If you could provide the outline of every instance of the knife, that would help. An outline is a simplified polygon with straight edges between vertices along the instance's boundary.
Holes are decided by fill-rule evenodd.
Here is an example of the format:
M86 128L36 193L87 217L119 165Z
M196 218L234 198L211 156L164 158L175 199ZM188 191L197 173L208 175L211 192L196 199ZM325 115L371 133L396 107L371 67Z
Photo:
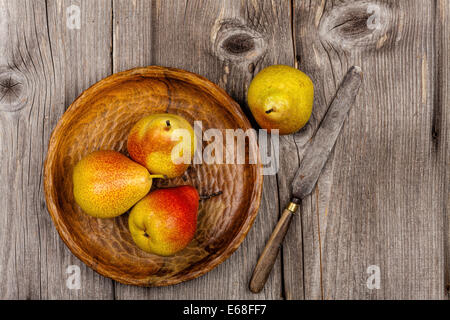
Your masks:
M250 283L250 289L253 293L257 293L261 292L268 278L277 257L279 249L284 239L289 228L292 216L296 214L302 199L310 195L317 182L321 172L328 159L351 107L355 102L362 80L362 71L360 67L353 66L349 69L342 82L323 120L312 141L307 148L303 159L293 181L292 188L292 198L289 204L284 211L256 265Z

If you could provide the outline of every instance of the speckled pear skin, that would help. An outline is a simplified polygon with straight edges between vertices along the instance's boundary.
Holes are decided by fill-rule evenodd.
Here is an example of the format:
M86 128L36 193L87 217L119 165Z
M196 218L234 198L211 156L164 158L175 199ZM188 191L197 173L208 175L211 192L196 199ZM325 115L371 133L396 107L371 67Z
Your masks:
M75 165L73 172L73 188L74 198L77 203L86 214L98 218L114 218L126 212L149 192L152 184L152 180L149 173L145 168L118 152L112 151L96 151L86 156Z
M167 114L160 114L150 115L140 120L132 129L128 138L127 146L130 157L137 162L144 166L153 174L160 174L165 175L169 178L173 178L181 176L188 168L195 152L195 140L194 131L189 122L182 117L174 114L165 113ZM175 163L172 159L172 150L180 143L185 145L185 149L190 151L189 163ZM186 140L176 132L180 129L185 129L187 134Z
M185 249L169 257L163 257L145 252L137 247L132 238L128 226L128 214L112 219L96 219L84 214L74 200L72 175L75 164L91 152L98 150L114 150L126 155L128 136L132 128L139 120L148 115L168 112L182 116L192 125L197 121L202 121L203 130L218 128L225 135L225 129L237 129L248 130L251 126L238 104L223 90L203 77L183 70L153 66L121 72L102 80L84 92L68 109L56 126L50 141L44 171L44 184L47 207L60 237L76 257L100 274L125 284L144 286L168 286L199 277L225 261L241 244L255 219L260 204L263 178L261 165L237 165L197 164L189 167L182 177L167 180L157 179L153 181L155 187L164 188L186 185L193 185L201 195L209 195L222 190L223 194L205 201L200 201L197 228L194 238Z
M166 189L159 189L152 192L134 206L129 216L129 228L133 239L137 246L146 252L156 254L162 256L171 256L185 248L193 239L196 229L199 204L199 195L196 189L190 185Z

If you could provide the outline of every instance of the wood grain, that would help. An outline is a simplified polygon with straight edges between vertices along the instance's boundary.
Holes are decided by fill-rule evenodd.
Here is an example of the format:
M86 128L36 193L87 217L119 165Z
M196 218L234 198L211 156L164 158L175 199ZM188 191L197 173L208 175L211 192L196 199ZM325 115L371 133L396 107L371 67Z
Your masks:
M295 1L295 16L296 53L300 68L312 75L317 86L315 110L310 130L296 136L300 151L324 114L324 108L333 95L340 78L350 65L360 65L366 72L360 95L338 140L334 155L328 163L312 196L303 203L303 246L305 299L442 299L444 295L444 231L445 173L443 156L438 161L439 149L446 139L440 135L438 140L433 134L433 120L437 106L433 94L436 80L432 70L442 67L437 65L434 38L435 28L434 1L374 1ZM381 289L369 290L366 284L369 275L366 271L372 264L381 268ZM380 7L379 28L369 29L367 22L370 17L367 9L370 4ZM297 239L285 244L285 249L294 250Z
M76 261L61 241L54 229L45 207L42 184L43 161L51 131L64 111L65 73L70 74L72 65L74 70L80 70L79 66L72 64L70 59L66 61L60 39L65 32L60 27L65 24L64 7L48 4L44 1L1 1L0 10L2 24L0 40L2 51L1 65L2 73L8 80L11 75L13 80L18 80L19 84L15 84L12 96L20 103L16 106L10 101L0 107L2 163L1 183L2 187L2 210L0 226L1 249L0 266L2 288L0 298L36 299L41 298L76 298L81 294L86 298L107 296L109 282L109 293L112 294L110 281L101 278ZM68 290L65 282L68 276L65 269L71 264L79 264L82 269L82 281L85 285L83 290L75 291ZM87 68L95 64L98 68L93 72L98 72L101 65L89 62L85 64ZM76 84L72 80L68 87L69 92ZM66 48L69 52L75 48L69 44ZM77 50L82 58L86 50ZM86 12L96 12L91 8L85 8ZM87 41L95 42L93 37ZM96 56L102 52L97 50ZM89 54L83 57L89 59Z
M48 100L51 95L55 94L54 86L47 86L43 76L52 72L52 62L48 59L50 49L48 39L42 34L37 34L34 26L43 21L36 21L35 12L38 16L37 19L44 17L45 7L40 3L21 1L14 3L1 1L0 6L0 19L2 26L0 30L1 71L2 95L0 111L1 145L0 203L1 207L0 234L0 281L2 285L0 291L0 299L37 299L41 297L41 264L45 259L45 252L41 253L42 247L41 242L46 240L41 238L43 221L40 215L43 210L43 201L40 193L41 183L41 159L45 142L45 130L43 124L51 106Z
M244 1L78 0L0 0L0 190L0 286L0 298L119 298L158 299L205 298L368 299L399 298L445 298L445 284L450 284L450 236L449 165L450 89L449 60L450 7L447 0L353 1L312 0ZM312 77L316 85L315 109L310 125L294 136L280 137L280 168L278 176L266 178L260 215L243 246L225 263L204 277L172 288L145 289L115 284L92 271L73 256L59 238L45 208L42 184L42 167L50 133L66 108L84 89L114 71L153 64L184 68L204 75L228 91L246 111L245 94L252 77L263 67L275 63L296 65ZM273 214L289 203L291 183L309 140L314 134L346 69L358 63L368 71L360 97L312 196L303 201L302 219L294 219L267 288L255 297L247 288L251 272L278 217ZM81 290L68 290L65 283L67 265L81 266ZM368 4L378 4L385 20L375 32L367 28ZM66 8L72 4L79 5L81 12L81 30L68 30L66 24ZM381 290L367 290L368 265L380 265L382 275Z
M263 289L272 270L284 239L288 231L294 213L286 208L282 215L270 237L262 253L258 260L250 280L249 288L254 293L259 293Z
M292 186L293 190L293 196L298 199L303 199L311 194L312 191L316 186L317 181L334 147L341 130L356 99L361 85L363 73L360 67L352 66L344 77L318 129L307 148L304 156L297 172Z
M111 74L111 4L110 0L88 1L58 1L52 0L46 2L47 8L48 32L52 50L52 57L55 62L55 85L59 90L55 98L58 99L57 112L51 114L48 121L45 145L45 154L51 133L67 107L86 89L103 78ZM52 235L46 249L48 269L45 273L46 279L41 280L41 286L49 292L44 291L43 298L54 299L113 299L113 281L99 275L74 256L61 240L54 226L46 209L41 212ZM80 267L81 285L80 290L71 290L67 288L66 282L71 274L67 272L67 268L72 265ZM73 5L80 7L80 29L71 29L67 27L68 8ZM54 259L55 252L61 253L61 258ZM43 197L43 187L40 191Z
M442 166L444 179L442 192L443 192L444 233L445 263L445 274L446 294L448 299L450 299L450 221L450 107L450 40L448 36L450 32L450 2L441 0L436 3L436 16L435 35L437 44L435 53L437 57L434 74L436 86L434 95L435 99L433 126L435 134L434 135L437 139L438 156L436 162Z
M217 83L244 107L246 90L255 72L262 67L275 63L290 63L293 57L290 36L289 2L273 3L269 1L250 2L232 1L155 1L146 16L152 19L151 26L140 20L131 19L126 15L114 15L121 20L115 22L117 32L116 39L133 37L134 34L123 33L120 24L133 23L129 28L136 28L141 31L135 34L151 34L151 44L148 48L143 41L131 41L142 45L137 52L148 54L151 49L151 56L146 56L144 64L154 64L181 68L198 73ZM253 267L278 218L279 211L278 204L277 182L275 177L266 177L261 208L254 226L241 247L233 256L218 268L199 279L173 287L153 289L138 289L116 285L116 295L117 299L156 299L160 298L171 299L190 298L209 299L234 298L249 299L262 298L277 299L281 298L281 270L279 261L266 289L257 297L248 290L248 283ZM119 60L141 63L130 51L120 56L114 55L115 64L120 65ZM119 1L115 8L127 1ZM139 7L142 1L133 2Z
M0 297L25 299L112 298L112 282L96 274L73 257L57 235L45 207L42 183L43 163L51 131L65 110L65 101L71 101L80 93L73 90L81 90L91 83L107 74L110 68L102 71L103 59L108 59L109 48L80 48L81 38L87 43L100 45L105 36L95 32L99 25L108 26L108 20L102 22L106 2L82 6L82 13L88 13L95 17L94 23L84 14L82 24L87 30L84 37L78 30L75 37L66 31L65 11L69 4L40 1L1 1L1 20L6 28L1 28L0 45L2 49L1 67L3 74L24 81L15 86L14 98L21 101L18 107L1 103L0 111L2 162L2 173L0 179L2 185L0 234L2 250L0 260L1 285ZM82 290L69 290L66 285L67 278L66 267L77 264L81 269ZM87 70L82 73L81 63ZM97 56L102 62L94 61Z

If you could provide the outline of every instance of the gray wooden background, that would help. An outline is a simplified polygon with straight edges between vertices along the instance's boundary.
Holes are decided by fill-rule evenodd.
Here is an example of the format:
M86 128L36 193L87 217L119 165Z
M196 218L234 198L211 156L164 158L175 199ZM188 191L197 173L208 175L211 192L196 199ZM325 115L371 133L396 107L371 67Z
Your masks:
M159 0L0 0L0 298L7 299L320 299L448 299L450 279L449 187L450 175L450 0L355 1L333 0L226 0ZM204 277L172 287L147 289L125 286L98 275L75 258L59 238L46 209L43 191L43 164L51 131L72 101L86 88L110 74L137 66L160 65L186 69L203 75L222 87L246 110L245 97L249 83L260 69L273 64L285 64L298 67L310 75L317 86L315 108L310 124L296 135L283 137L281 143L281 166L279 175L265 178L262 206L258 218L244 243L231 258ZM302 214L295 219L267 285L260 295L252 295L247 288L252 269L289 197L289 186L308 140L316 129L345 71L355 63L366 71L361 92L314 192L301 206ZM66 287L67 269L71 264L81 267L81 290L71 290ZM369 266L379 266L381 288L370 290L367 285ZM81 29L73 29L73 7L80 8Z

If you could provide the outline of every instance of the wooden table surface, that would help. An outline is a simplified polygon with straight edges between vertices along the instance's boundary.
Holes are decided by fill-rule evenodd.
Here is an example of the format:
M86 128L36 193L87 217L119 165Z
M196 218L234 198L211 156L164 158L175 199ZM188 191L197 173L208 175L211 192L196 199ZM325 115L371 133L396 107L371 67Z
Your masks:
M143 0L0 0L0 299L366 299L448 299L450 279L449 187L450 175L450 0L353 1L333 0L229 0L225 1L205 0L148 1ZM279 175L265 177L262 205L255 224L241 247L224 263L203 277L177 286L162 288L140 288L122 285L97 274L74 257L59 238L46 209L43 191L43 165L51 132L67 107L86 88L110 74L137 66L158 65L182 68L202 75L221 86L246 110L245 96L249 83L258 71L272 63L296 66L310 75L316 86L315 108L309 125L299 133L281 138ZM312 195L303 201L300 215L295 218L274 269L262 294L254 295L247 289L252 269L289 197L289 187L306 145L320 122L343 75L351 65L360 65L364 71L363 86L329 160ZM67 288L68 267L73 265L81 267L81 288L77 290ZM77 7L80 13L80 29L76 28Z

